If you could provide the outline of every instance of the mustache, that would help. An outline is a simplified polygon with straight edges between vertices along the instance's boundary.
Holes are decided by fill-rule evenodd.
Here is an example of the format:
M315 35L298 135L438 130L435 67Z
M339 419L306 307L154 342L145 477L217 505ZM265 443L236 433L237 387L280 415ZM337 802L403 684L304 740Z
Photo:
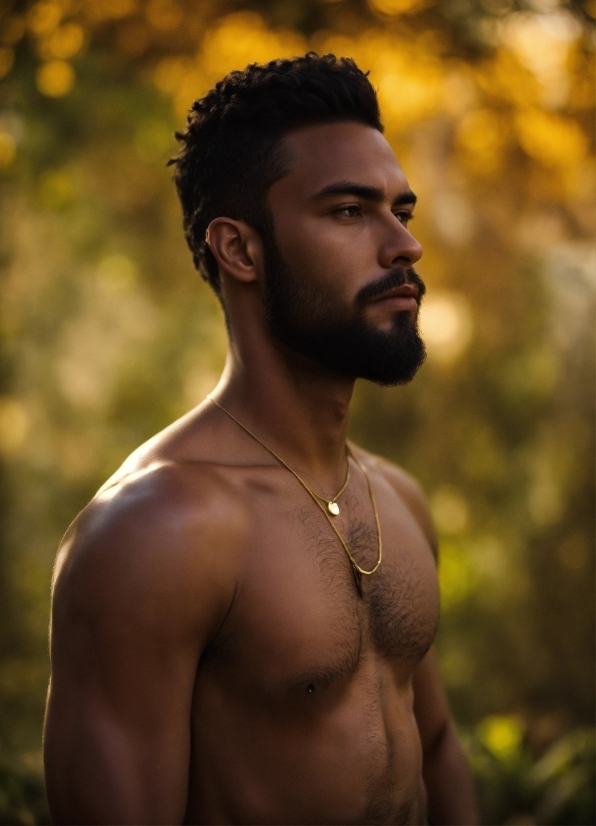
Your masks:
M366 284L358 292L355 300L358 307L362 308L371 301L379 297L388 291L402 286L407 283L411 284L417 287L418 291L417 302L419 305L426 292L426 287L423 281L413 267L406 268L400 267L396 267L380 278Z

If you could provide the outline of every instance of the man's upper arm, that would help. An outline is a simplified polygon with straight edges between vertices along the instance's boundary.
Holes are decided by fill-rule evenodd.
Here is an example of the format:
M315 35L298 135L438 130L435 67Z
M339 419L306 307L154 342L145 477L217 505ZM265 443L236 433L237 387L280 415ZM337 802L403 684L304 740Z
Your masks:
M190 721L193 686L201 650L218 629L233 597L234 579L226 546L233 544L230 527L218 531L196 497L189 497L186 487L173 482L166 471L127 482L115 495L109 490L87 508L68 533L58 555L53 596L51 640L52 677L48 699L44 743L48 795L54 820L61 823L182 823L186 803L190 745Z

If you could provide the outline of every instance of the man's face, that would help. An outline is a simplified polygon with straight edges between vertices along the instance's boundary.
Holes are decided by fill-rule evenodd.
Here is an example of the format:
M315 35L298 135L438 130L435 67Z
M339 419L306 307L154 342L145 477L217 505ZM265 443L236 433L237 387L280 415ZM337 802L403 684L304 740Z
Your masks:
M264 287L266 316L272 333L287 346L345 376L365 378L381 384L398 384L410 381L424 359L425 351L417 330L418 307L426 288L412 267L423 251L407 229L415 199L388 143L377 130L352 122L310 127L298 130L285 138L284 147L289 153L289 172L271 187L267 201L273 221L272 231L263 233L265 260Z

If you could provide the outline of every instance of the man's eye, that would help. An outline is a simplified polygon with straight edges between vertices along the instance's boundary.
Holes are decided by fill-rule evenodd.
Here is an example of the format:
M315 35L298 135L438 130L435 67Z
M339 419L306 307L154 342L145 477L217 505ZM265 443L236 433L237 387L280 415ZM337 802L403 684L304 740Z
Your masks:
M335 214L337 214L343 217L348 217L350 218L357 217L362 214L361 207L356 205L352 205L339 208L340 209L335 210Z
M405 226L407 227L408 223L415 217L411 213L404 211L399 211L394 213L395 217Z

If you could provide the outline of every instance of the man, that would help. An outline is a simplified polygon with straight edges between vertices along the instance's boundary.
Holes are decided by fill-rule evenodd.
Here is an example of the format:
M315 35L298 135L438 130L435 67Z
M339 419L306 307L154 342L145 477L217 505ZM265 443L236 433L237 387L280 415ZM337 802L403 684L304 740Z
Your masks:
M416 200L382 132L376 96L366 76L349 60L311 54L233 73L193 106L175 164L187 238L197 264L222 301L231 342L222 380L210 398L136 451L70 527L58 555L53 593L52 668L45 732L47 789L52 813L57 823L425 824L475 822L471 781L441 689L432 645L438 617L436 542L427 507L417 485L403 471L347 442L348 408L355 378L362 377L387 385L410 381L425 356L416 321L424 286L413 267L423 251L407 229Z

